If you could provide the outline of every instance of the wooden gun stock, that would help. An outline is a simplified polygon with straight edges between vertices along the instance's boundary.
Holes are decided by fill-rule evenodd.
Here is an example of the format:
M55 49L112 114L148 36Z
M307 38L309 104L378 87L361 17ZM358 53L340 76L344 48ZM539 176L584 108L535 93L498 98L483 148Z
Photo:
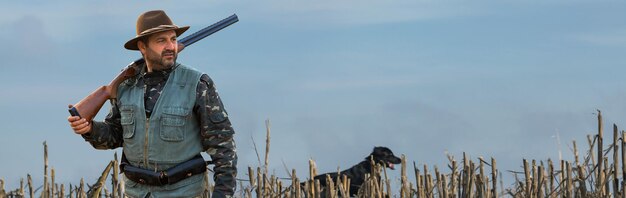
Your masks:
M117 87L124 81L136 75L139 70L137 60L128 66L109 83L109 85L99 87L94 91L86 97L79 101L77 104L69 106L69 111L72 116L79 116L86 119L87 121L91 121L97 114L104 104L108 99L117 99Z

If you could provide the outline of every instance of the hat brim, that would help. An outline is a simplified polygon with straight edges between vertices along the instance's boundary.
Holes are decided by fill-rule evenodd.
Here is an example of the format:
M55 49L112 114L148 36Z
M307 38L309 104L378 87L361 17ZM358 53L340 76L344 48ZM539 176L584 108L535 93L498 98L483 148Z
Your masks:
M162 32L167 31L174 30L176 33L177 37L179 36L189 29L189 26L181 26L183 27L171 28L164 28L159 30L151 31L150 33L141 35L138 35L134 38L130 40L125 43L124 47L129 50L139 50L138 45L137 46L138 41L145 37L149 36L153 34Z

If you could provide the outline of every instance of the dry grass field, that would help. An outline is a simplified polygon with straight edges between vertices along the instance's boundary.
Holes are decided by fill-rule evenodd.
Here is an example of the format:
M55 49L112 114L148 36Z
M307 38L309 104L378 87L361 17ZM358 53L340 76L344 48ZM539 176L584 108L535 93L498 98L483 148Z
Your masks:
M500 179L502 174L498 169L496 159L469 159L465 155L459 161L448 155L449 163L445 170L441 170L436 167L431 171L427 165L418 168L415 163L407 165L405 157L402 155L400 191L393 191L385 168L379 167L372 172L360 189L358 197L398 197L402 198L417 197L525 197L529 198L558 197L625 197L626 179L626 133L618 130L617 126L613 125L612 138L607 143L603 129L602 116L598 110L598 134L587 136L588 149L578 150L576 142L573 142L574 152L574 161L541 161L521 159L523 169L518 172L513 185L505 187ZM351 181L343 176L323 190L318 181L308 181L317 173L314 161L310 161L309 178L296 178L296 170L292 170L291 179L281 179L274 175L268 174L268 159L270 144L269 122L267 128L265 158L264 167L247 167L247 179L241 179L236 196L248 198L257 197L287 197L291 198L350 197L346 191ZM123 197L123 182L119 177L117 156L106 166L98 180L91 184L87 184L81 179L79 185L67 185L55 183L55 169L49 169L47 161L47 145L44 141L44 184L33 184L30 175L20 181L20 187L16 189L4 189L5 181L0 179L0 197L113 197ZM304 185L291 185L304 182ZM205 195L210 196L210 189ZM209 183L208 190L213 187ZM579 152L584 154L580 157Z

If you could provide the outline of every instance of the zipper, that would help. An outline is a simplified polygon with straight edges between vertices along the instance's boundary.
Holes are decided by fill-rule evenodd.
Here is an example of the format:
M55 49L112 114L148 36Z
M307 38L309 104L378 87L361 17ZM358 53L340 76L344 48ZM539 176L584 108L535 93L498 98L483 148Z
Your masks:
M148 154L149 136L149 126L150 121L149 118L146 118L145 130L144 153L144 163L147 167L148 165Z
M144 159L144 164L147 168L148 166L148 153L149 135L149 131L150 121L148 117L146 117L145 128L145 132L144 149L143 153ZM144 89L143 93L146 94L147 87L148 86L144 84L143 89ZM143 114L145 115L145 103L144 106L144 110ZM143 97L142 100L143 102Z

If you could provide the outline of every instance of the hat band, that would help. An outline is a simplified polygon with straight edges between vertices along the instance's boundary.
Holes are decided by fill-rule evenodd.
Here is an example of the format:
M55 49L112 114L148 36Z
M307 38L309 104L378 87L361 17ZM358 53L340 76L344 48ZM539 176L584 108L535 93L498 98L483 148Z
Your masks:
M175 25L159 25L159 26L142 31L138 36L150 34L156 32L161 31L165 29L175 29L179 27Z

